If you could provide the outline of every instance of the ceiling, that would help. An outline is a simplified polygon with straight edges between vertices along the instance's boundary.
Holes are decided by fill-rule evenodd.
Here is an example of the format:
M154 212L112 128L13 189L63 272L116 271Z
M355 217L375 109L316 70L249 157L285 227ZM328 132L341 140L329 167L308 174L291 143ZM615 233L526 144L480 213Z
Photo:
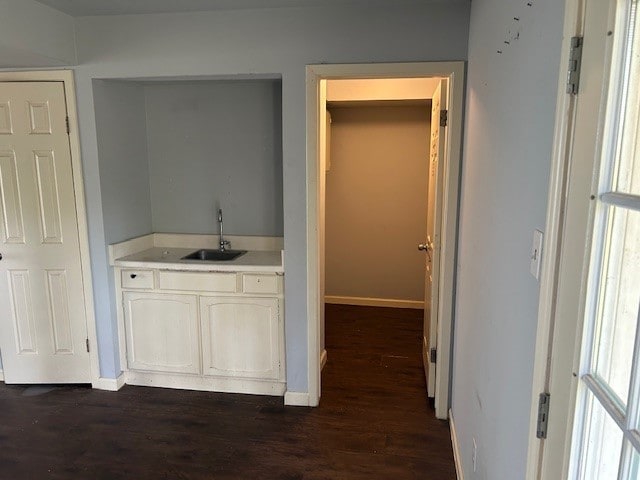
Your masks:
M74 17L98 15L142 14L155 13L168 13L263 8L301 7L355 4L370 5L391 5L400 6L436 3L458 3L470 0L178 0L36 0L41 3L47 5Z

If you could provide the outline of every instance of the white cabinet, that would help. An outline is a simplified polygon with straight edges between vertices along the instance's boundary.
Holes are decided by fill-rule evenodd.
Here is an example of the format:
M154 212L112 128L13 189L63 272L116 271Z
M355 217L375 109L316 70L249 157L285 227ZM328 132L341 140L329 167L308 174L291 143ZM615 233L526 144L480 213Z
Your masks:
M191 272L159 271L158 275L159 279L159 288L162 290L189 290L207 292L212 292L235 293L237 286L237 274L233 273L225 273L211 272L207 273L197 272Z
M158 371L176 373L200 373L200 347L197 306L197 296L150 293L124 292L123 297L127 345L127 356L129 368L148 371Z
M200 313L202 332L203 371L204 375L228 375L236 377L279 379L281 362L280 355L281 350L278 300L274 298L242 297L209 297L201 296L200 301Z
M281 307L283 299L283 275L261 272L204 272L152 269L121 269L116 278L121 304L119 316L124 336L120 343L126 348L126 383L138 385L257 394L282 395L285 390L284 329Z

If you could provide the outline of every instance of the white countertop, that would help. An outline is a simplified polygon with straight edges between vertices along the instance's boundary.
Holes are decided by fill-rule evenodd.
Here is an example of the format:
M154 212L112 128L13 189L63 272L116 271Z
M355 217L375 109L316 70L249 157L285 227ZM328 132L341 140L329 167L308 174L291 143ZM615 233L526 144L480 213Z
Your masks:
M233 260L227 261L215 261L185 260L181 259L199 248L187 248L153 247L136 253L115 259L114 265L118 267L133 268L152 268L170 270L211 271L236 272L267 272L284 273L281 251L250 251Z

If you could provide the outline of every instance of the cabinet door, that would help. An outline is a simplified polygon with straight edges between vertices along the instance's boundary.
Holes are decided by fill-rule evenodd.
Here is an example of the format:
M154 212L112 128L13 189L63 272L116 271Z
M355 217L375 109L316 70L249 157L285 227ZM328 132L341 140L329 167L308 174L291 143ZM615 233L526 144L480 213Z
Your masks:
M124 292L123 297L127 343L127 354L129 369L175 373L200 373L199 339L197 305L197 296L150 293Z
M202 327L203 371L205 375L227 376L266 379L279 379L280 359L279 317L278 300L274 298L228 297L209 297L201 296L200 307Z

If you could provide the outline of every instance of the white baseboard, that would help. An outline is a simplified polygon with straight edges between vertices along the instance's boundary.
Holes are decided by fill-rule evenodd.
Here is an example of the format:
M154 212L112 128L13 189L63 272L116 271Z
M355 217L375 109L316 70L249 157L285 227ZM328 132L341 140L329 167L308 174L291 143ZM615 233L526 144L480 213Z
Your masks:
M284 404L288 406L309 406L309 393L305 392L298 392L286 391L284 397Z
M460 480L464 480L464 473L462 464L461 460L461 456L458 442L452 410L450 408L449 413L449 418L451 438L455 464L457 479Z
M326 295L324 298L325 303L334 304L339 304L361 306L385 307L400 308L424 309L424 301L416 301L396 299L388 299L376 298L360 297L334 296Z
M112 379L100 377L96 382L92 382L92 388L96 389L108 391L117 391L121 389L125 384L126 377L123 371L116 379Z
M4 381L4 375L3 370L0 370L0 381Z
M321 370L323 369L326 364L327 360L327 350L325 349L324 348L321 354L320 359Z

